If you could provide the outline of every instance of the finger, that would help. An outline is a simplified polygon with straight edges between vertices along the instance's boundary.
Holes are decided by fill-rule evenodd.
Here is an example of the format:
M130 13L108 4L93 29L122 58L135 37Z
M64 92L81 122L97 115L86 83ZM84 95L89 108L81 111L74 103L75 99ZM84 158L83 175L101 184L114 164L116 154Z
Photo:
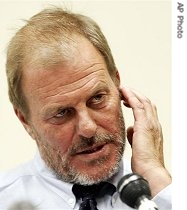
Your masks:
M145 118L151 119L156 117L157 119L157 113L156 108L148 98L142 94L132 89L126 88L120 88L121 94L123 95L124 105L133 109L133 113L135 118L135 120L141 119L147 117Z
M121 95L124 105L128 106L126 107L137 108L135 107L143 108L143 106L140 102L138 98L136 96L130 89L130 88L125 87L121 87L120 89Z
M120 88L121 93L123 97L122 100L124 101L124 105L128 107L132 108L133 112L133 113L135 120L140 120L141 118L145 118L145 112L143 103L139 100L135 93L130 89L126 87L122 87L124 88Z
M156 105L152 103L153 110L154 114L158 120L158 114Z
M138 99L143 105L145 112L146 115L148 119L154 117L156 119L158 118L157 114L156 107L148 98L139 92L135 90L132 90Z

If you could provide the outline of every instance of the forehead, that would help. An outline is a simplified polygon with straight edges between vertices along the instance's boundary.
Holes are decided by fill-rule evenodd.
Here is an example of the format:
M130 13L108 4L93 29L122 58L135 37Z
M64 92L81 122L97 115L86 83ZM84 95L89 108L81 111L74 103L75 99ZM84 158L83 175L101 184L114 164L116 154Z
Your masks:
M104 79L104 77L109 76L105 62L103 58L93 45L86 39L82 37L79 37L71 50L71 54L65 62L61 62L49 68L45 68L41 66L28 65L24 70L23 79L23 87L25 92L26 98L28 95L34 97L34 94L42 93L47 92L52 92L56 91L60 88L63 93L63 89L66 91L68 87L76 86L77 89L84 85L91 80L93 81L96 75L100 77L100 81ZM41 54L40 57L44 54L47 55L47 48L46 52ZM50 55L48 59L50 60Z
M31 42L26 46L27 50L25 50L23 65L24 72L30 69L31 71L34 69L52 69L57 66L65 63L67 64L68 63L72 65L78 62L77 57L78 55L81 60L82 63L88 56L88 60L91 59L90 52L94 48L96 53L100 54L90 41L81 35L73 34L71 36L64 38L62 35L62 39L56 40L52 39L44 42L39 40ZM91 53L93 54L93 50Z
M53 42L49 41L49 44L39 43L38 42L34 44L31 43L32 49L31 47L30 53L26 53L24 60L23 67L23 74L31 74L36 73L33 71L40 70L52 70L56 69L56 67L64 65L67 66L72 66L72 68L77 68L78 65L82 65L86 63L90 66L92 62L101 62L105 65L105 62L99 51L97 50L89 40L82 36L79 36L74 34L67 40L63 40L58 42L54 41Z

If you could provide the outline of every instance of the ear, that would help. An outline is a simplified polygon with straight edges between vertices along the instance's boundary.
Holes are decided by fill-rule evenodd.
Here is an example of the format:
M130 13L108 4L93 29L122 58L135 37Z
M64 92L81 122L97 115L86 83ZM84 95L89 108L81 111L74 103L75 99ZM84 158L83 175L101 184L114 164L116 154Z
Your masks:
M119 72L120 71L116 70L116 77L120 84L120 77Z
M120 77L119 72L116 68L115 77L115 83L118 88L120 85Z
M120 78L119 72L116 68L115 82L116 85L119 90L120 99L123 100L124 100L124 98L120 90L121 81Z
M34 136L33 130L28 121L25 117L25 116L21 110L17 108L14 108L15 113L18 118L22 124L29 135L34 139L35 139L35 134Z

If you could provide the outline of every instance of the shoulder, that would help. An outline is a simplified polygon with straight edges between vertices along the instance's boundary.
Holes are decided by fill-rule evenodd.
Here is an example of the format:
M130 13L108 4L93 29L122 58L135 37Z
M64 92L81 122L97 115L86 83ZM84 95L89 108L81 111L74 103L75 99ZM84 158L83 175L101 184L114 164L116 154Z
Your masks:
M39 194L41 194L41 192L38 188L41 179L39 175L35 169L33 164L31 160L30 162L23 164L22 164L15 168L5 172L0 172L0 209L7 209L11 204L15 204L20 201L28 201L35 205L37 205L40 203ZM34 193L37 192L39 193Z
M1 191L1 190L6 188L6 187L11 185L17 182L18 181L34 176L36 176L36 174L34 170L33 171L33 166L32 161L29 161L29 162L22 164L13 169L4 172L0 172L0 193Z

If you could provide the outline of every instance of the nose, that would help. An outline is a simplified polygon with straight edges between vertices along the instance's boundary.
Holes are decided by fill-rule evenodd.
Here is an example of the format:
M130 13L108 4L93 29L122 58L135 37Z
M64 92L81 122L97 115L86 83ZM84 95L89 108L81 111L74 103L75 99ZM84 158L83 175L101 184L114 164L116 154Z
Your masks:
M82 137L90 138L94 136L96 132L97 126L95 121L93 117L89 111L90 110L86 109L85 110L80 112L78 115L77 131L79 136L84 136Z

